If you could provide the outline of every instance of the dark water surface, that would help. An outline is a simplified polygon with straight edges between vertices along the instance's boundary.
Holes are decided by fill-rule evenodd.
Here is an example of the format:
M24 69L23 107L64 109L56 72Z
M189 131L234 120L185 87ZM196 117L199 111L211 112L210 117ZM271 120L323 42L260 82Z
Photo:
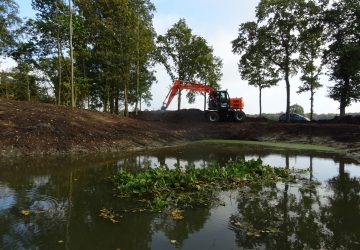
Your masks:
M255 146L213 145L196 145L124 156L106 155L77 158L66 157L34 159L0 160L0 249L119 249L123 250L160 249L360 249L360 165L336 155L301 151L282 151ZM171 168L175 163L185 166L191 163L199 167L217 163L221 164L233 159L256 159L260 157L267 165L310 170L299 183L257 184L218 194L224 204L214 204L204 207L184 210L184 220L174 220L168 213L140 212L122 212L133 207L137 202L114 197L113 187L107 178L121 168L140 169L146 166L154 167L164 163ZM100 212L104 208L119 213L119 223L114 223L99 216Z

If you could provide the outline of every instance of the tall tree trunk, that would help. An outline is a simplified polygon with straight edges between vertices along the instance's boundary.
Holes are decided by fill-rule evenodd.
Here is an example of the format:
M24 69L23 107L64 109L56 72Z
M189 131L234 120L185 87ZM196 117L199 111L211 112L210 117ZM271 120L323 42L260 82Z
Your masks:
M30 95L31 97L30 92L30 83L28 74L26 75L27 89L27 99L30 103Z
M114 89L111 90L110 99L110 104L109 102L110 109L110 113L112 113L113 115L114 111Z
M259 86L259 113L260 119L262 116L262 88L263 87Z
M117 114L118 116L119 112L119 91L118 88L115 92L116 94L114 99L115 101L114 105L115 103L115 114Z
M344 117L346 113L345 111L347 104L347 96L350 90L349 89L350 83L350 79L348 78L349 79L345 79L345 82L343 90L341 91L340 106L340 117Z
M74 108L76 105L75 101L75 97L74 78L74 66L73 47L73 29L72 10L72 5L71 0L69 0L69 7L70 25L70 33L69 42L70 50L71 68L71 106Z
M289 69L287 69L285 73L286 90L287 97L286 108L286 121L289 122L290 120L290 88L289 73Z
M204 96L204 111L206 111L206 108L207 104L206 106L207 98L207 94L205 91ZM205 82L205 87L207 84L205 80Z
M137 74L136 97L135 114L138 115L138 108L139 96L140 78L140 40L139 42L140 36L140 15L138 12L137 23Z
M340 103L340 117L344 117L346 113L346 111L345 108L346 110L345 101L341 100Z
M142 110L142 98L140 93L139 104L139 108L141 112Z
M314 88L312 84L311 86L311 90L310 88L311 94L311 99L310 97L311 105L310 116L310 120L313 121L313 115L314 109L313 111L314 101Z
M61 51L60 32L60 28L59 13L58 0L56 0L56 21L58 26L57 31L57 46L58 64L58 95L57 97L58 105L61 105L61 92L62 76L62 72L61 55Z
M207 93L204 93L204 111L206 111L207 105Z
M126 78L124 82L124 107L125 105L124 110L124 116L128 117L129 116L128 105L128 79Z

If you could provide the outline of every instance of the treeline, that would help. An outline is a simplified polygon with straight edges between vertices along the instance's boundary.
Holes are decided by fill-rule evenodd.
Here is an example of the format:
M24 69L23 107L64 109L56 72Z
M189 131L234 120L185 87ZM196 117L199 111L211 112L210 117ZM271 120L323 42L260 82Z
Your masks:
M17 63L17 67L9 72L1 72L0 95L21 100L37 100L72 106L100 109L106 112L128 114L131 106L137 113L143 103L148 104L152 97L151 86L156 80L153 68L154 63L163 63L172 79L181 79L187 81L204 81L211 85L216 85L221 76L221 60L213 55L213 50L203 38L192 34L184 19L179 20L164 36L157 36L153 27L153 14L156 8L150 0L32 0L32 7L36 12L36 18L22 21L18 16L18 6L14 0L6 0L0 2L1 37L0 45L1 55L13 58ZM194 93L187 95L189 101L195 101ZM179 110L182 96L179 95Z
M101 108L105 111L116 113L121 109L128 113L129 103L137 107L143 102L149 101L151 97L150 88L154 80L154 72L150 70L155 57L155 33L152 22L154 6L149 0L92 1L88 0L67 1L61 0L32 0L32 7L36 12L36 18L27 20L22 22L17 15L18 7L13 0L2 1L0 9L2 19L6 19L9 23L4 27L9 39L2 44L2 53L12 57L17 63L17 67L11 72L3 73L2 78L8 85L1 84L2 93L17 99L48 101L63 105L80 106L87 106L91 108Z
M322 86L319 79L321 74L327 73L336 84L329 88L329 97L340 103L340 116L345 116L345 109L353 102L360 101L360 0L261 0L256 9L256 21L243 23L240 25L238 37L232 42L233 52L240 55L239 70L243 79L248 80L249 84L259 88L260 110L260 117L262 112L261 107L261 97L263 89L272 87L281 80L285 81L287 100L286 113L288 120L291 106L290 91L290 77L300 74L303 85L298 89L298 93L305 92L310 92L311 109L310 116L313 120L313 106L316 90Z
M22 100L36 100L72 106L101 109L107 112L128 114L130 106L137 112L143 103L148 104L152 97L151 86L156 80L153 66L157 63L162 63L172 80L197 81L219 88L218 82L221 78L222 60L213 54L213 50L204 38L194 35L184 19L180 19L163 35L158 36L153 27L154 4L149 0L32 0L32 7L36 12L36 18L23 21L18 15L18 6L14 0L1 0L0 5L0 54L14 59L17 63L17 67L8 72L0 72L0 96ZM238 37L232 41L233 52L240 55L239 71L243 79L259 89L260 116L262 112L261 96L264 89L275 85L281 80L285 81L287 101L286 114L289 119L291 101L290 97L291 77L299 74L303 84L297 92L310 92L311 108L310 117L314 118L313 106L316 90L321 87L320 76L326 73L335 84L329 88L329 96L340 103L340 115L345 116L345 109L353 102L360 101L360 0L260 0L256 10L256 21L240 24ZM186 96L189 102L193 102L199 93L188 92ZM181 90L178 95L178 109L181 109Z

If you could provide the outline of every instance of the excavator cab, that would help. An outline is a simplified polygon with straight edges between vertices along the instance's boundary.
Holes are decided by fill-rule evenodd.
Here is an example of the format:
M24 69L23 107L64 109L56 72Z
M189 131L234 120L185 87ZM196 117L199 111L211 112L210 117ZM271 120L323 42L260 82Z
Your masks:
M227 110L229 108L230 104L230 100L229 95L227 91L213 91L215 92L211 92L209 96L209 110L219 110L223 109Z

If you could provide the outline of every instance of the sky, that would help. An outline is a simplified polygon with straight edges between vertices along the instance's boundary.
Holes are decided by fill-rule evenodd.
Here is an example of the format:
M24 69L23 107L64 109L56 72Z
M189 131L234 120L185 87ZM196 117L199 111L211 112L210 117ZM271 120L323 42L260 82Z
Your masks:
M238 70L238 62L240 57L231 53L231 41L237 37L239 25L244 22L255 20L255 10L258 0L153 0L157 10L154 14L154 25L156 32L160 35L165 34L168 29L181 18L185 18L187 24L192 30L194 35L202 36L214 50L214 54L223 60L223 76L220 82L221 89L228 90L230 97L243 97L245 103L244 112L248 114L255 114L259 113L259 92L257 88L248 85L246 81L241 80ZM284 81L280 81L277 86L263 90L263 113L277 113L286 111L286 91ZM158 82L152 86L153 101L147 109L152 110L156 110L160 109L165 98L172 83L163 66L157 65L155 69ZM315 93L314 109L315 113L339 113L339 103L333 100L328 97L328 86L332 86L334 82L328 82L328 76L325 75L321 77L321 84L325 85ZM301 83L298 76L291 78L291 104L298 104L302 106L306 112L310 112L310 93L306 92L301 94L296 93ZM33 17L34 13L31 9L31 0L17 0L20 7L20 15L23 17ZM182 104L182 108L203 108L203 97L199 96L194 104L188 104L184 98ZM348 112L360 112L360 103L354 103L345 110ZM177 109L177 99L174 98L168 110L173 110Z

